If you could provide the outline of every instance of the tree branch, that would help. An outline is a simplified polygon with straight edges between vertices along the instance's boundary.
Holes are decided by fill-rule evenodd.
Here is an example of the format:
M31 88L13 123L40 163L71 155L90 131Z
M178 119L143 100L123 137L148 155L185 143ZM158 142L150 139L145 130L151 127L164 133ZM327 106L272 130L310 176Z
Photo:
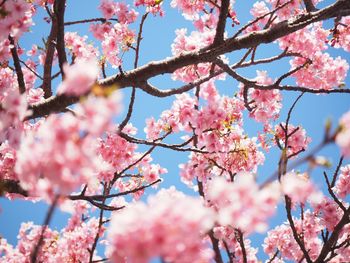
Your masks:
M302 15L286 20L280 22L267 29L262 30L246 34L242 36L225 40L219 45L215 47L210 46L201 50L182 54L165 60L151 62L145 65L132 70L114 75L99 81L99 85L108 86L115 84L122 88L133 86L138 86L146 92L152 95L160 97L164 97L188 91L196 86L192 83L186 85L178 89L166 90L159 90L147 83L147 80L155 76L173 72L178 69L186 66L206 62L212 62L220 55L230 52L247 48L251 48L263 43L269 43L274 41L279 38L294 32L306 26L315 22L338 16L340 14L345 15L341 7L346 4L346 0L338 0L335 3L317 11ZM314 93L350 93L346 88L344 91L313 90L301 87L293 88L288 86L278 87L282 90L295 90ZM43 116L37 113L41 111L46 114L51 113L45 110L41 110L41 106L45 109L52 107L43 103L35 108L32 115L27 119ZM59 98L60 103L66 107L72 103ZM56 99L49 102L57 105ZM271 87L265 88L261 87L261 89L272 89L277 87ZM212 77L206 77L206 80L210 80ZM54 107L54 111L60 111ZM347 13L350 14L350 9ZM78 100L72 100L75 102Z
M91 19L86 19L74 21L66 22L64 22L64 25L67 26L78 24L94 22L100 22L105 23L109 21L114 21L118 22L118 19L114 19L112 18L108 19L102 18L93 18Z
M28 195L28 192L21 187L18 181L7 179L4 179L0 180L0 196L2 196L6 193L10 193L19 194L25 197L29 196Z
M16 44L13 38L14 37L9 36L8 38L12 47L11 48L11 54L13 59L14 65L16 71L18 86L19 86L19 90L21 94L25 93L26 90L24 78L22 70L20 63L20 60L17 51Z
M350 206L344 213L342 217L335 227L331 235L327 241L324 244L318 257L314 262L315 263L322 263L332 248L333 245L335 245L338 239L339 235L343 229L343 228L345 225L350 223L349 214L350 216Z
M228 13L230 2L229 0L222 0L221 2L219 18L216 29L216 32L213 43L213 46L217 45L223 42L224 38L224 36L226 21L228 14Z
M42 86L44 91L44 98L48 98L52 96L51 82L52 80L51 75L52 71L52 67L57 37L58 27L56 15L52 15L52 23L50 33L47 40L46 45L46 54L44 66L44 73Z
M57 43L56 47L58 55L59 65L62 75L63 79L64 77L63 65L67 62L66 52L65 51L64 30L64 22L65 8L66 0L55 0L54 7L54 15L56 16L57 22Z
M306 8L307 12L312 12L317 10L312 1L313 0L303 0L304 3Z

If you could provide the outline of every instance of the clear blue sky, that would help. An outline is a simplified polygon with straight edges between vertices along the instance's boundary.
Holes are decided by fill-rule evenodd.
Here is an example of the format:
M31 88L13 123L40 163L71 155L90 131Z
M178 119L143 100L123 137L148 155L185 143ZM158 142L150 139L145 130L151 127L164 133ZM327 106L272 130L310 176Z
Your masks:
M312 138L311 149L323 139L323 129L326 118L331 118L335 124L340 116L350 109L350 95L315 95L305 94L298 104L292 116L291 123L296 125L301 124ZM141 46L140 66L152 60L159 60L171 55L171 44L175 36L175 29L184 27L188 27L190 32L192 28L191 23L183 19L178 10L170 8L170 1L165 0L163 5L166 13L164 18L149 16L145 24L144 37ZM17 200L10 202L1 197L0 202L0 235L7 239L12 244L16 244L18 231L21 222L32 221L36 224L42 224L47 210L47 205L42 203L34 203ZM139 130L138 137L144 137L143 130L146 118L153 116L157 118L162 111L170 107L174 98L158 99L139 91L137 91L136 106L131 121ZM159 148L152 155L155 163L159 163L170 172L164 176L164 181L161 186L166 187L174 185L179 189L189 194L195 194L180 182L178 165L187 161L187 154L181 154ZM66 21L78 20L88 18L102 17L97 7L100 1L92 0L67 0L68 4L66 17ZM33 27L33 32L27 33L20 42L22 47L29 49L33 43L41 43L41 38L48 35L49 27L42 19L42 13L34 18L37 26ZM279 152L272 151L266 155L266 164L258 169L258 181L262 181L275 171L278 162ZM240 71L247 76L254 77L256 69L268 70L270 76L275 77L289 69L288 60L281 64L274 63L268 66ZM236 0L236 8L238 17L242 24L250 18L249 8L255 1ZM179 86L179 82L172 81L169 74L152 80L154 84L164 89ZM234 94L237 90L237 83L228 77L226 81L216 82L224 94ZM281 121L286 120L286 113L298 94L283 92L283 103L284 107L281 113ZM56 210L51 227L58 230L65 226L68 215ZM258 131L262 129L262 125L246 119L244 128L250 136L256 136ZM336 163L340 157L338 148L330 145L321 153ZM251 236L253 246L259 248L260 259L265 259L262 250L261 244L265 235L255 235ZM279 53L275 45L264 46L257 55L262 57ZM77 31L81 35L89 35L89 41L93 39L86 26L68 26L65 31ZM280 224L285 216L283 209L271 220L270 225ZM322 170L316 170L313 174L314 182L323 183ZM328 50L334 56L340 55L350 61L349 54L338 50ZM126 64L123 69L131 69L131 60L127 53L124 57ZM124 106L127 107L129 91L124 90ZM232 63L237 54L229 55ZM348 75L346 83L350 88L350 79ZM142 14L143 8L137 10ZM324 1L323 5L330 1ZM108 73L114 73L109 69ZM59 83L55 82L55 87ZM103 256L103 252L99 254Z

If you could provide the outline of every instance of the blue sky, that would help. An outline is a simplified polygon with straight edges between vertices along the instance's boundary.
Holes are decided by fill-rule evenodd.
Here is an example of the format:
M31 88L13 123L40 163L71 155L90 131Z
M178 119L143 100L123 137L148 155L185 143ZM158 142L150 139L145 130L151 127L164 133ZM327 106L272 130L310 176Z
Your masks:
M335 126L341 115L350 109L350 95L319 95L305 94L296 107L291 118L291 123L295 125L301 124L312 139L309 150L314 147L323 139L323 128L327 118L331 118ZM184 27L189 28L189 33L193 28L191 23L183 19L179 11L175 9L171 9L169 1L164 1L165 17L161 18L150 15L145 24L139 66L154 60L159 60L171 56L171 44L175 37L175 30ZM18 200L9 202L1 197L0 202L0 235L7 239L12 244L16 244L18 231L21 222L32 221L37 224L42 224L47 210L47 205L40 202L35 203ZM174 98L154 98L141 91L137 91L136 106L131 121L139 130L138 137L144 137L143 130L146 118L153 116L157 118L162 111L170 107ZM189 194L195 194L180 182L178 165L187 161L187 154L175 153L169 150L157 149L152 156L155 163L159 163L170 172L164 176L164 181L161 186L166 188L173 184L179 189ZM102 17L97 7L99 1L93 0L68 0L66 21L78 20L88 18ZM20 41L21 46L29 49L33 43L41 43L41 38L48 35L49 27L42 19L42 12L34 18L36 26L32 28L32 32L26 34ZM256 69L267 70L270 77L275 77L289 70L288 60L284 60L282 64L277 62L267 66L245 69L240 72L246 76L254 78ZM261 182L274 172L277 167L279 151L272 151L266 155L266 164L258 169L258 180ZM255 2L236 0L236 9L238 17L242 24L251 18L248 8ZM180 86L181 82L172 82L170 74L152 79L152 83L163 89ZM238 89L237 83L228 77L225 81L218 81L217 85L224 94L233 95ZM283 107L280 120L285 121L288 109L298 95L297 93L283 92ZM58 230L65 226L68 215L56 210L51 227ZM340 157L339 149L333 145L326 148L320 153L329 158L334 165ZM262 130L262 125L246 118L244 127L249 136L257 136L257 131ZM262 57L278 54L279 49L274 45L264 45L256 55ZM251 235L252 245L259 248L259 258L264 259L261 244L265 235ZM87 30L87 25L69 26L65 31L77 31L81 35L88 35L90 40L94 40ZM270 225L280 224L285 217L284 211L280 209L278 214L271 219ZM350 55L340 50L329 49L328 52L335 56L341 56L350 62ZM316 169L313 174L314 181L321 186L323 183L322 170ZM123 69L130 69L133 59L126 53L123 58L126 63ZM129 90L124 90L124 109L128 106ZM231 62L235 62L235 58L242 53L238 52L229 56ZM348 76L346 82L348 88L350 85L350 77ZM108 73L113 75L113 70L109 69ZM142 14L144 8L137 9ZM324 1L323 5L331 1ZM231 28L230 33L236 30ZM139 149L147 149L145 146ZM54 86L59 84L55 81ZM125 114L125 110L121 115Z

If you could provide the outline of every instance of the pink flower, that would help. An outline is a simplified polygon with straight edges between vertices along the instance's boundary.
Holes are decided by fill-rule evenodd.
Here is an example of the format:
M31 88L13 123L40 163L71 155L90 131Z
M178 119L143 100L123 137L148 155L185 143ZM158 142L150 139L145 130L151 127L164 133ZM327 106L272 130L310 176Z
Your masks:
M321 193L317 191L315 187L306 174L298 174L291 172L283 176L281 180L282 190L284 194L289 196L293 202L300 203L304 203L308 200L314 204L321 202L323 197Z
M193 17L195 16L204 9L205 3L205 1L203 0L194 1L188 0L172 0L171 3L171 7L175 8L176 7L180 9L187 17Z
M77 32L66 32L64 37L66 46L74 55L77 59L82 60L87 60L89 61L96 60L99 55L98 49L93 46L92 44L87 44L86 41L87 40L87 36L83 36L83 37L79 36Z
M163 16L164 14L164 12L161 7L162 5L162 1L156 0L135 0L135 6L137 7L141 5L145 6L146 7L146 11L151 13L154 15L156 15L158 12L160 16Z
M276 139L278 139L281 146L285 145L286 135L287 132L287 139L288 137L287 146L288 148L287 153L289 156L294 155L293 157L302 151L303 151L307 148L309 143L311 142L311 138L307 137L306 135L306 131L300 126L296 127L291 124L288 125L288 129L286 133L285 130L286 128L284 123L279 124L281 125L276 125L275 128L275 135Z
M108 19L112 18L115 14L117 10L117 3L111 0L102 0L100 5L99 8L102 12L104 17L107 19Z
M138 14L134 9L129 10L130 7L124 3L120 2L119 3L115 3L116 7L116 12L115 12L118 19L119 23L126 24L124 23L129 24L135 22L136 18L137 18Z
M87 183L96 169L96 164L93 145L90 137L80 137L80 132L78 120L70 114L66 114L61 116L53 115L48 118L37 130L29 133L24 137L17 155L16 171L23 187L29 191L34 195L47 197L49 199L51 192L65 193L69 193L84 182Z
M24 0L19 0L15 1L8 1L4 2L3 7L2 5L4 17L1 18L0 31L0 42L8 38L8 35L10 35L17 38L21 36L25 32L27 31L32 24L32 20L33 10L31 9L32 5Z
M0 146L0 179L11 179L17 181L18 181L17 175L14 171L14 167L16 162L16 150L10 146L8 142L3 142Z
M119 92L115 91L106 98L104 97L89 96L87 99L77 106L76 112L80 121L81 128L86 131L91 135L98 136L103 133L111 130L112 122L111 123L112 118L118 114L121 110L121 96Z
M102 41L103 39L104 41L104 35L109 33L113 28L111 24L109 23L95 24L91 23L93 24L90 24L90 28L89 28L95 38Z
M28 50L26 54L28 55L26 56L35 56L38 50L38 46L34 44L30 50Z
M335 32L333 32L333 38L331 41L331 45L337 48L341 47L342 48L346 51L350 52L350 29L348 25L350 24L350 18L348 15L347 17L343 17L340 22L337 26Z
M339 197L343 199L349 194L350 194L350 165L346 165L346 166L340 168L340 174L337 180L335 187L335 191Z
M66 77L65 78L58 88L58 93L60 94L64 93L68 95L80 96L86 93L90 90L92 85L93 85L97 78L99 69L98 70L97 62L92 60L88 61L82 60L77 60L75 64L71 65L64 65L64 72Z
M276 227L272 230L269 231L263 245L265 253L267 253L270 257L278 250L281 255L282 259L296 261L303 257L303 254L299 246L295 240L290 226L286 223ZM306 248L311 259L315 260L318 256L321 250L322 246L322 242L319 236L324 227L321 220L315 214L308 210L306 210L303 215L303 220L299 219L293 218L298 233L303 235L305 248Z
M117 68L121 64L122 60L118 56L121 48L124 51L128 50L130 46L135 40L135 36L133 31L129 29L127 24L123 24L117 23L107 32L103 34L102 49L107 61L111 64L113 68Z
M342 116L339 122L340 126L340 131L337 135L336 138L336 142L341 149L343 155L347 156L346 157L350 156L350 111L349 111Z
M148 262L152 257L161 256L167 261L176 262L209 262L213 256L213 252L211 250L203 240L206 233L213 225L213 214L211 210L205 207L200 199L192 197L186 196L172 188L168 190L162 190L156 195L149 198L147 204L141 202L137 202L120 211L113 214L111 224L108 231L108 237L111 248L107 253L113 262L121 262L126 260L132 262Z
M280 91L276 89L268 90L250 89L248 95L248 101L254 102L249 105L253 109L250 113L250 117L254 118L256 121L266 123L272 120L276 120L279 116L279 113L282 107L282 96ZM260 85L265 85L265 86L273 84L273 80L267 76L267 71L257 71L257 76L254 80ZM243 101L243 85L241 88L240 96Z
M171 46L173 55L179 55L187 52L196 51L209 45L213 42L215 34L215 28L210 29L206 28L202 32L196 31L191 32L191 34L187 37L187 29L182 28L175 31L176 35L174 42ZM200 77L206 76L209 72L211 68L212 63L201 63L189 66L176 70L173 74L172 78L175 80L180 80L186 82L192 82ZM219 76L215 78L223 78L223 76ZM223 56L222 59L226 60Z
M38 261L50 263L75 261L76 262L88 262L90 257L89 249L91 249L91 245L94 241L96 234L103 235L104 233L104 226L98 234L98 218L92 218L84 222L81 219L81 214L78 212L70 219L66 228L63 228L60 232L50 229L48 226L45 231L42 247L39 251L37 258ZM0 241L0 253L1 255L0 262L13 262L20 263L29 262L30 256L39 239L41 234L42 226L34 225L32 221L27 223L22 223L18 237L18 242L16 247L11 246L3 237ZM93 259L97 260L102 259L94 254ZM77 205L78 210L80 210Z
M266 220L274 213L276 205L280 197L280 191L277 184L273 184L263 189L259 190L258 186L254 180L252 175L247 173L241 173L237 175L234 183L229 183L225 179L218 177L208 184L207 194L208 194L207 198L218 212L218 220L219 224L239 229L246 234L249 234L256 231L261 232L266 230Z
M244 262L242 249L238 239L238 232L232 227L224 227L220 226L222 227L214 227L213 231L214 233L215 238L217 238L220 242L226 242L221 246L224 247L228 246L227 247L230 252L235 255L235 259L239 262ZM248 239L244 238L243 242L244 242L245 251L247 259L247 262L255 263L259 262L256 255L258 251L258 249L251 247L251 241Z
M33 88L29 90L27 97L28 104L33 104L41 102L44 100L44 92L41 88L37 88L35 89Z

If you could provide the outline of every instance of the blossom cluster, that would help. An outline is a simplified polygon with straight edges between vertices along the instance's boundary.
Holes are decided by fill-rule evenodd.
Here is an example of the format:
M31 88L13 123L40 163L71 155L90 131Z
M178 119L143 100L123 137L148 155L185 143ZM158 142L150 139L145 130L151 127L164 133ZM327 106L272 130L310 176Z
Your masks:
M150 184L160 179L161 174L167 173L167 169L163 168L158 164L152 164L152 159L149 155L142 157L144 153L137 152L137 145L128 141L122 137L115 131L109 131L104 139L99 139L98 151L105 163L108 164L108 169L102 171L98 174L98 178L103 181L109 182L112 181L116 174L119 174L123 172L128 168L128 172L133 172L133 176L124 178L122 177L117 177L115 187L121 192L133 190L140 187L146 183ZM137 130L131 125L127 125L122 131L128 135L134 135ZM137 199L145 192L142 190L133 193L134 198Z
M69 193L84 183L91 183L95 174L99 171L101 160L97 152L97 144L95 139L103 133L105 129L109 129L112 118L119 110L119 95L115 93L108 98L96 97L91 97L77 109L78 116L68 113L61 115L51 115L36 129L28 132L23 136L21 144L17 154L17 160L15 169L23 187L35 196L40 196L48 199L52 198L54 193L65 194Z
M102 237L106 228L102 226L99 233L98 230L99 223L98 219L93 217L85 221L81 217L84 211L86 212L86 207L82 206L80 202L74 205L75 210L66 227L59 232L46 227L43 237L44 237L43 242L38 252L37 260L41 262L55 263L58 262L88 262L90 257L89 251L92 247L92 245L97 234ZM32 253L40 238L43 226L34 225L32 221L26 223L22 223L19 233L17 246L13 246L4 239L0 239L0 262L3 263L7 262L28 263ZM95 254L94 254L92 259L97 260L102 259Z
M269 231L263 245L265 253L272 257L276 253L277 249L281 255L283 259L296 261L300 260L304 256L298 244L294 238L291 228L287 223L283 223L285 224L280 225ZM307 249L311 259L314 260L317 258L322 247L322 242L319 236L323 227L320 219L316 217L311 211L307 210L304 214L303 220L294 218L294 222L298 233L303 233L304 240L305 244L305 248Z
M333 38L329 42L330 31L323 28L322 22L318 22L292 33L278 39L278 43L281 49L297 54L298 55L290 60L291 70L298 69L292 76L296 78L297 85L314 89L330 89L336 87L341 86L346 77L347 72L349 68L347 61L339 57L334 58L324 51L328 48L327 43L337 47L343 47L346 51L348 47L346 39L349 37L349 30L344 23L339 23L333 31ZM268 22L275 23L281 22L282 20L287 19L292 15L300 14L304 12L303 7L299 1L291 1L285 6L274 13L277 15L271 22L270 16L265 16L248 28L247 32L263 29ZM284 5L286 1L261 1L254 4L251 13L255 18L260 17L271 11L265 2L270 3L274 8L278 5ZM342 21L345 23L347 18L343 18ZM320 1L313 1L315 4Z
M342 116L339 122L340 128L340 129L336 137L336 142L341 149L343 155L347 156L346 157L350 156L350 111L349 111Z
M99 55L99 53L97 49L91 44L86 43L87 37L88 36L79 36L77 32L66 32L64 37L65 45L75 58L82 60L91 60L96 59Z
M344 198L348 195L350 194L350 165L345 165L347 166L341 167L339 177L335 186L335 191L340 198Z
M144 6L146 7L146 11L151 13L154 15L158 14L158 12L160 16L164 16L164 11L162 8L162 6L163 0L136 0L135 2L135 6Z
M302 234L304 245L311 259L314 260L319 256L324 243L321 238L321 233L326 229L329 231L333 231L335 226L339 221L342 214L341 210L334 201L325 198L322 202L315 206L314 205L314 210L304 210L302 218L293 218L294 224L297 232L300 236ZM282 259L297 261L304 257L299 245L298 244L293 235L292 229L287 221L285 223L276 227L268 232L264 242L264 252L268 254L271 258L278 251ZM341 246L335 249L335 256L331 258L329 262L346 262L350 260L350 251L348 246ZM339 234L339 244L348 238L349 226L345 226Z
M310 142L311 142L311 138L307 137L305 129L304 129L300 126L296 127L292 124L288 124L288 128L287 128L285 123L281 123L281 124L275 126L275 138L277 143L282 147L286 147L287 153L287 154L290 158L305 150Z
M0 111L0 141L2 142L8 140L10 146L17 148L19 144L20 135L23 125L22 121L25 117L27 112L27 106L26 95L20 94L16 78L14 72L8 68L0 68L0 102L1 106Z
M280 91L276 89L269 90L249 89L248 91L247 98L250 109L251 107L250 117L254 118L258 122L267 123L274 120L278 119L280 111L282 107L282 96ZM253 79L258 85L267 86L273 84L273 80L267 76L267 71L261 71L257 70L257 77ZM243 101L244 99L243 89L246 88L241 84L240 96L241 96Z
M77 96L86 94L89 91L96 80L98 75L98 69L96 61L92 60L77 60L75 64L71 65L66 64L63 66L63 70L66 75L64 80L58 88L58 94L75 95Z
M242 101L235 97L220 96L213 82L208 82L200 87L199 98L203 100L203 105L198 105L200 100L185 93L178 96L170 110L167 110L162 113L160 119L156 121L152 118L147 120L145 131L148 138L153 140L160 137L163 132L175 132L183 131L194 134L197 138L197 142L196 147L204 152L195 152L191 153L189 162L180 166L181 170L180 175L183 181L190 185L194 178L204 182L210 177L216 174L224 174L227 176L240 172L252 172L256 171L258 165L262 164L264 160L264 155L258 150L259 146L257 142L256 138L250 138L244 134L242 126L242 112L244 105ZM189 136L184 136L185 140L189 139L192 140Z
M127 23L132 23L136 20L138 13L133 9L129 10L130 8L129 6L122 2L116 2L109 0L102 0L100 5L99 8L103 14L104 18L109 19L113 17L114 16L116 16L119 22L124 24Z
M282 176L281 182L282 192L290 198L291 198L292 202L305 204L308 201L314 204L320 203L323 197L322 193L317 190L315 186L308 177L308 174L298 174L293 171L286 174Z
M333 31L333 38L331 41L331 45L334 45L334 47L338 48L340 47L349 52L350 50L350 29L348 25L349 25L350 21L350 17L348 16L342 18L337 26Z
M122 262L126 261L135 262L147 262L152 258L161 256L165 261L178 262L209 262L213 255L213 253L206 242L202 239L213 224L212 211L205 207L200 199L186 196L172 188L166 190L162 190L156 195L149 198L147 204L140 202L132 204L126 209L114 213L108 233L108 237L111 250L106 252L114 262Z
M100 24L91 24L90 29L96 39L102 41L102 49L105 60L111 64L114 69L121 65L121 59L119 56L121 51L127 51L130 47L135 41L135 35L133 31L129 29L128 24L117 23L113 25L110 23L104 23Z
M197 51L204 47L209 46L213 42L215 35L215 29L209 29L205 28L203 32L195 31L191 32L191 34L187 37L187 29L184 28L176 30L176 37L171 47L172 49L172 54L175 55L185 54L186 52ZM199 64L187 66L183 68L176 70L171 77L175 80L180 80L184 82L192 82L196 80L200 77L208 75L211 69L211 63L197 63Z
M233 228L229 226L225 227L219 226L221 227L214 227L213 231L215 236L220 242L222 248L226 246L228 250L235 258L236 262L244 262L244 258L242 248L240 242L243 235L241 237L239 230ZM258 249L251 246L251 240L244 238L243 241L245 252L247 258L247 262L252 263L259 262L257 257Z
M0 22L0 61L3 61L9 58L10 54L10 43L8 39L8 35L14 38L19 38L24 32L28 31L29 27L33 24L32 17L34 12L31 4L24 0L19 0L17 1L6 1L1 5L0 9L1 13Z
M260 190L253 177L252 174L244 173L239 173L235 178L234 183L228 183L226 179L222 178L216 178L211 182L207 184L207 199L209 200L209 204L214 207L218 214L218 221L221 226L229 226L238 229L247 235L253 232L263 232L267 229L266 221L270 216L274 214L276 206L280 198L280 193L279 186L275 184L270 185Z

